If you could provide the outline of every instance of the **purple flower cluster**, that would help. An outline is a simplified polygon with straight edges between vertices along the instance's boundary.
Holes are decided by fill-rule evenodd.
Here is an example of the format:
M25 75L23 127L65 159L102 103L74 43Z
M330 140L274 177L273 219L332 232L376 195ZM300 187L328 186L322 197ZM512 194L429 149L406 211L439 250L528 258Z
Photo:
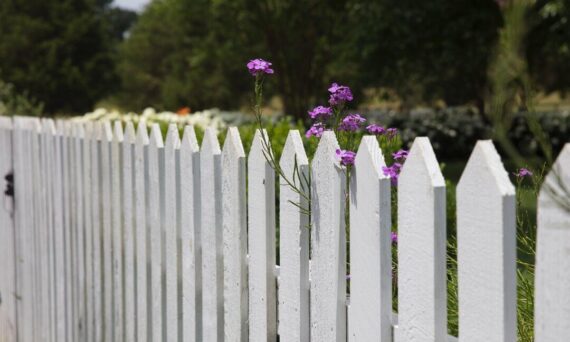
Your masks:
M529 169L525 168L520 168L517 172L513 173L516 177L521 179L527 177L531 177L533 174Z
M397 232L391 232L391 239L392 243L397 243L398 241L398 237Z
M356 153L352 151L346 150L337 149L336 152L337 157L339 158L342 165L346 166L353 165L355 159Z
M398 133L396 128L386 128L382 126L380 126L376 124L372 124L366 127L368 133L376 135L384 135L389 139L390 139L394 138L397 134Z
M354 132L358 130L362 124L367 120L358 114L351 114L343 118L340 124L338 129L341 131L345 131Z
M381 168L383 172L386 176L390 177L392 185L397 186L398 179L402 166L402 164L397 162L392 165L388 167L385 166Z
M330 94L329 104L333 106L340 105L353 100L353 95L350 88L346 86L340 85L334 82L328 90Z
M310 128L305 134L307 138L309 138L313 136L317 137L321 137L323 133L325 130L325 125L322 123L314 123Z
M249 71L252 76L257 76L265 74L272 74L275 72L274 71L271 67L272 63L264 60L262 59L254 59L247 63L247 67Z
M400 150L392 154L393 158L398 161L402 161L402 162L408 157L409 151L402 149L400 149Z
M331 107L317 106L312 110L308 112L309 116L313 119L326 119L332 116L333 113Z

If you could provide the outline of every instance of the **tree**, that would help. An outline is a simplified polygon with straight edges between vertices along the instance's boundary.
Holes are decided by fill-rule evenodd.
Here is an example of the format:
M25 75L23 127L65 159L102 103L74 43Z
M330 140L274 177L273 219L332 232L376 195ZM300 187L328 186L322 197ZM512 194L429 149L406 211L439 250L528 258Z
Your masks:
M55 1L33 0L6 0L0 2L0 78L12 83L19 92L26 92L45 105L44 109L48 113L64 112L73 113L84 112L92 108L95 102L117 89L118 83L114 66L114 54L116 42L112 35L112 23L105 18L109 4L109 0L61 0Z

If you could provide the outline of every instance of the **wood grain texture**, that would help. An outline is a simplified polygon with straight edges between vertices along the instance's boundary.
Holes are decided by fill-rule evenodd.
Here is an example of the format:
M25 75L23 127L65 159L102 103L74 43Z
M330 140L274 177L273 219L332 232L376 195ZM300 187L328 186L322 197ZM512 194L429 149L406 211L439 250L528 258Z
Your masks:
M564 147L542 185L538 201L536 273L535 282L535 338L537 342L561 342L567 340L570 335L570 275L569 271L570 265L570 143L567 143Z
M399 329L395 339L402 342L416 340L429 341L443 341L447 335L447 323L446 248L445 183L432 147L427 137L417 137L414 142L398 180L398 299Z
M279 315L279 322L278 331L281 342L308 342L310 337L309 310L309 218L307 214L301 212L298 206L302 208L308 208L308 202L304 196L308 196L309 192L308 184L303 181L309 177L309 164L299 132L295 130L289 132L280 160L280 164L284 175L296 187L300 189L301 193L294 190L285 180L283 176L279 177L280 201L280 227L279 231L280 241L280 267L278 299L279 303L278 311Z
M312 189L311 193L312 215L313 221L311 227L311 267L310 271L311 283L311 341L341 342L346 340L346 245L345 222L345 170L341 167L336 155L336 151L339 147L333 132L327 131L321 137L312 165L311 183Z
M516 341L516 238L515 215L515 190L491 141L478 141L457 186L457 216L459 303L459 341L492 341L512 342Z
M224 334L223 273L222 221L221 186L221 152L217 138L212 129L206 129L202 143L200 155L201 199L201 212L202 268L202 300L203 342L223 342Z
M111 170L111 188L112 222L111 228L113 277L113 307L114 341L124 341L124 308L123 285L123 224L122 220L123 208L122 175L124 168L122 157L122 146L124 138L122 125L120 121L115 121L113 127L113 135L111 145L111 162L110 166Z
M276 282L274 271L276 262L275 229L275 173L266 158L266 153L274 153L267 149L263 142L262 133L269 144L269 138L266 131L257 130L255 134L248 158L248 231L249 259L249 340L253 342L275 342L277 338L277 323Z
M362 140L357 154L351 176L350 191L350 226L355 228L351 229L350 248L351 264L350 273L350 304L348 312L349 334L349 341L392 341L391 330L392 300L392 263L390 231L391 227L390 195L390 179L384 175L381 171L385 163L376 138L372 136L365 136Z

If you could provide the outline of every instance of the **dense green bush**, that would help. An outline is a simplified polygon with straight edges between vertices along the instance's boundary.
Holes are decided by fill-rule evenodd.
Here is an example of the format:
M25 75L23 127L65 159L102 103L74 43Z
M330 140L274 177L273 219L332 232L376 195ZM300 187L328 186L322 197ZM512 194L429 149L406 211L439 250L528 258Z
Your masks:
M15 115L32 116L41 116L43 109L43 105L34 100L29 98L26 93L22 94L16 93L12 84L6 83L0 80L0 116L4 115L9 116Z

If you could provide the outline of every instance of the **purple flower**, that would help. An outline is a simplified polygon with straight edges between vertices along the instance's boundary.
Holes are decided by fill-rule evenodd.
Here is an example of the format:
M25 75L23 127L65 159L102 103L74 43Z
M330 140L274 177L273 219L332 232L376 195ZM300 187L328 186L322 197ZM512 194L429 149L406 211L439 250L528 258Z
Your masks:
M367 131L371 134L377 135L381 135L385 133L386 131L387 130L383 127L376 124L372 124L366 127Z
M403 161L408 157L409 151L402 149L400 149L400 150L392 154L392 155L394 159L399 161Z
M272 74L275 72L274 71L271 67L272 63L264 60L262 59L255 59L247 63L247 67L251 75L256 76L258 76L264 74Z
M366 120L358 114L351 114L343 118L341 123L340 124L338 129L341 131L355 131L359 129L361 124L365 122Z
M391 239L392 243L397 243L398 241L398 237L397 232L391 232Z
M388 167L382 167L383 174L389 177L390 177L392 185L397 186L397 183L400 171L401 171L402 165L401 163L394 163L392 166Z
M353 165L355 159L356 153L352 151L346 150L337 149L336 152L337 157L340 159L342 165L346 166Z
M330 107L318 106L313 109L313 110L308 112L309 116L313 119L327 118L331 116L333 113L332 114L332 109Z
M533 173L529 170L526 168L521 168L515 173L513 173L516 177L521 178L529 177L533 175Z
M395 128L388 128L386 131L386 136L390 139L391 139L397 135L398 133L397 129Z
M311 126L309 130L305 134L307 138L309 138L313 136L317 137L321 137L323 133L325 130L325 125L321 123L315 123L315 124Z
M338 84L334 82L328 90L331 94L329 100L330 105L335 105L342 104L349 101L353 101L353 95L349 87Z

